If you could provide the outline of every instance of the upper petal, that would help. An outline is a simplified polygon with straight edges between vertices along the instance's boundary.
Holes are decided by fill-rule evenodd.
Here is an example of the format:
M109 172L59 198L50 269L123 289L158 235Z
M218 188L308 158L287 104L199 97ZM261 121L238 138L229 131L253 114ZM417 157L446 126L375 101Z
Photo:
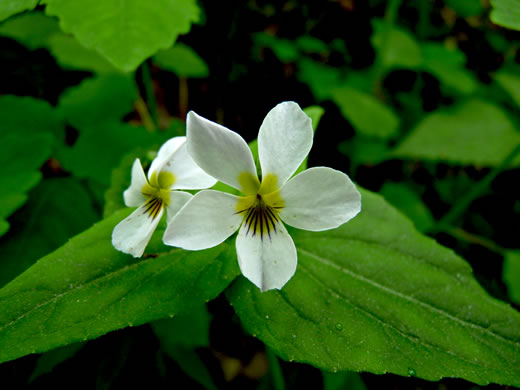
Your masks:
M143 169L139 159L136 159L133 164L132 168L131 179L131 184L129 188L124 191L123 195L126 206L131 207L136 207L144 203L146 199L142 192L143 187L147 184L147 180Z
M177 150L186 142L186 136L178 136L170 139L161 146L156 157L153 161L149 169L148 174L148 179L150 180L154 172L158 173L163 167L172 157Z
M152 203L157 200L152 199L142 205L126 218L119 223L114 229L112 233L112 243L115 248L125 253L131 254L135 257L141 257L153 233L163 214L164 210L161 204Z
M246 223L243 224L237 237L236 244L237 255L239 264L242 274L263 291L274 289L281 289L294 274L297 266L297 254L295 246L283 223L279 222L276 225L276 231L271 230L269 235L265 235L261 238L260 234L253 234Z
M220 125L206 119L191 111L187 115L187 140L188 151L196 163L206 172L217 179L239 190L243 190L244 185L248 186L251 177L258 182L256 169L252 154L245 140L238 134ZM244 177L248 183L244 184Z
M173 174L174 178L173 185L169 188L174 189L189 189L193 190L209 188L215 184L217 180L202 170L193 160L187 150L186 143L183 143L171 154L169 159L163 164L160 170L161 172L165 171Z
M326 167L315 167L304 171L294 177L281 188L280 193L284 203L284 207L280 212L280 218L289 225L305 230L316 231L326 230L338 227L358 214L361 209L361 195L347 175L342 172Z
M263 178L268 174L276 175L278 180L278 186L281 187L290 177L296 170L308 154L311 148L313 139L313 131L311 118L307 116L295 102L284 102L279 104L270 111L265 118L260 128L258 139L258 145L259 157Z
M217 191L209 190L203 190L195 195L177 214L169 223L164 235L163 240L165 244L191 250L199 250L209 248L217 245L221 243L237 230L244 217L236 211L239 198L233 195Z
M179 210L194 196L186 192L180 191L172 191L170 194L170 200L169 204L167 208L167 222L169 223L171 220L179 211Z

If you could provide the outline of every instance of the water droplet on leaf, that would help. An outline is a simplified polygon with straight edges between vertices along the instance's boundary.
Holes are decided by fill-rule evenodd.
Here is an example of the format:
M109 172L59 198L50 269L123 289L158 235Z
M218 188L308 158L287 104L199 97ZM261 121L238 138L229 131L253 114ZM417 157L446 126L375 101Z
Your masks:
M416 372L415 369L411 368L408 368L408 375L411 376L416 376Z
M341 323L337 323L335 326L335 327L338 331L342 331L343 329L343 325Z

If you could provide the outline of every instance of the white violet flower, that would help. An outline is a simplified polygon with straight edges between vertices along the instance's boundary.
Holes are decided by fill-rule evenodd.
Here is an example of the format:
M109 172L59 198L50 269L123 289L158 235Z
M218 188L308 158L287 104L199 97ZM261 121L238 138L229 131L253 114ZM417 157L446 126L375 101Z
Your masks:
M189 111L187 122L187 148L194 161L205 171L222 182L240 190L244 196L239 196L212 190L205 190L198 193L183 207L168 226L163 237L166 244L190 250L200 250L218 245L239 229L236 244L238 261L242 274L263 291L282 288L295 272L297 263L297 254L295 246L282 221L291 226L304 230L319 231L336 228L354 217L361 209L361 196L347 175L339 171L325 167L310 168L291 178L310 151L313 139L312 121L295 102L285 102L278 105L268 113L260 128L258 138L258 149L262 175L260 181L251 151L241 135Z
M142 254L166 209L168 222L192 197L190 193L175 190L182 189L192 190L208 188L215 184L216 180L200 169L191 158L186 149L186 137L174 137L166 142L159 150L157 156L153 161L148 172L148 180L146 177L139 159L135 160L132 168L131 185L124 193L125 205L129 207L138 207L135 211L117 225L114 229L112 235L112 243L115 248L139 258Z

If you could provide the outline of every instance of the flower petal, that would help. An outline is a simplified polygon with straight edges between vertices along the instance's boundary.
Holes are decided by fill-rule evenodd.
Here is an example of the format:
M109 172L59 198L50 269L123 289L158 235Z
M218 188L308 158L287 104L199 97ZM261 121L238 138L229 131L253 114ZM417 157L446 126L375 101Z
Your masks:
M186 143L185 143L175 150L171 156L161 168L161 172L166 171L172 173L174 176L174 181L170 189L188 189L192 190L203 189L211 187L218 181L203 171L193 160L187 150Z
M146 200L146 199L142 192L143 187L147 184L147 180L143 169L139 159L136 159L133 164L132 169L131 180L131 184L129 188L124 191L123 195L126 206L131 207L136 207L143 204Z
M288 225L305 230L320 231L336 228L357 215L361 209L361 195L347 175L342 172L326 167L316 167L305 170L293 178L281 188L280 193L285 206L280 212L280 216Z
M242 274L263 291L274 289L281 289L294 274L297 266L297 255L295 246L291 237L282 223L278 221L276 231L271 231L269 236L264 235L262 239L258 234L253 235L244 222L237 237L236 244L237 255L239 264Z
M170 202L167 208L167 219L168 223L179 211L179 210L194 196L186 192L180 191L172 191L170 194Z
M164 206L151 203L155 200L150 200L142 205L126 218L119 223L114 229L112 235L112 243L115 248L125 253L131 254L135 257L140 257L143 253L164 212Z
M148 174L148 179L151 180L152 174L155 172L159 172L167 162L171 159L173 154L186 142L186 136L178 136L170 139L161 146L156 157L153 161L149 169Z
M312 120L307 116L295 102L284 102L279 104L270 111L265 118L260 128L258 139L259 158L262 171L262 176L265 177L269 174L276 175L278 180L278 187L282 186L298 168L308 154L312 146L313 136Z
M258 183L256 168L251 151L243 138L238 134L220 125L206 119L191 111L189 111L187 119L187 140L188 151L196 163L206 172L217 179L241 191L250 179Z
M243 215L236 213L236 208L239 198L233 195L217 191L209 190L203 190L195 195L180 211L170 222L165 232L163 239L165 244L191 250L199 250L209 248L220 244L238 229L243 219Z

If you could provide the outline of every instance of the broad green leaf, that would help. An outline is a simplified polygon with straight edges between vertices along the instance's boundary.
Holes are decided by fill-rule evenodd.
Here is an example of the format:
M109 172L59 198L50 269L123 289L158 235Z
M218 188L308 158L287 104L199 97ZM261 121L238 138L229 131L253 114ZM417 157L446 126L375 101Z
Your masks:
M31 12L29 13L25 13L9 19L0 25L0 35L12 38L20 42L29 48L34 49L48 46L48 40L51 35L60 32L58 22L56 18L50 17L41 12Z
M30 383L42 375L52 372L54 368L68 359L74 356L84 345L84 343L75 343L66 346L49 351L43 354L38 360L35 368L28 381Z
M517 303L520 303L520 251L507 251L505 256L503 268L503 279L508 289L508 293L511 300Z
M520 77L516 74L512 72L508 71L501 70L495 74L495 79L504 90L510 95L512 99L516 104L516 105L520 107Z
M95 51L84 47L72 36L60 33L50 36L47 44L51 52L61 66L66 69L91 71L97 73L115 73L120 71Z
M342 86L333 89L331 93L332 99L339 107L342 113L352 124L355 129L360 133L366 136L388 139L396 135L399 127L399 119L393 111L375 98L375 97L347 86Z
M324 390L366 390L366 387L361 378L359 374L354 372L345 372L333 373L323 372Z
M337 229L321 232L291 231L298 253L298 266L295 274L282 290L263 293L243 277L238 278L228 291L228 297L247 331L256 336L285 359L308 363L328 371L367 371L379 374L388 372L406 376L412 375L429 380L438 380L444 377L459 377L480 384L492 382L520 386L520 314L508 305L489 296L476 281L468 264L453 252L417 232L409 220L390 206L380 196L362 190L362 212L351 221Z
M12 228L8 235L0 239L0 288L30 266L38 259L54 250L65 243L72 236L91 226L99 218L93 207L91 198L85 188L75 178L56 178L45 180L31 191L28 204L11 218Z
M343 142L338 145L339 150L356 164L364 164L373 165L378 164L388 159L389 159L389 147L386 142L380 139L375 139L370 137L358 136Z
M118 121L126 114L133 111L133 104L137 97L137 92L135 84L132 78L128 76L120 74L105 74L84 80L80 85L70 88L60 97L59 108L69 123L79 128L90 125L98 125L101 123L109 121Z
M297 75L299 80L308 85L317 101L322 101L330 97L331 91L341 83L342 76L340 70L334 67L324 65L306 58L305 58L298 62L299 67L299 71Z
M156 321L151 324L154 331L159 338L165 349L181 346L190 348L199 347L207 347L209 344L209 329L211 317L205 305L200 305L190 308L189 312L182 313L177 316Z
M111 244L111 236L114 226L132 211L128 209L117 213L70 240L67 244L40 260L25 272L0 290L0 363L32 353L44 351L76 342L94 338L116 329L141 324L185 312L217 296L239 273L233 248L227 243L208 250L193 252L163 246L161 240L162 231L156 231L144 257L136 259L115 250Z
M430 43L421 45L421 48L424 59L423 67L429 72L439 79L442 84L462 94L470 94L476 90L478 83L469 70L465 69L465 56L461 51L449 49L443 45L434 43Z
M417 68L422 62L422 55L420 47L410 33L398 27L394 26L387 31L386 25L382 20L374 19L373 21L374 33L371 39L372 44L377 50L381 63L384 68Z
M520 141L520 134L501 108L490 103L477 100L472 100L446 110L435 112L429 115L413 129L409 135L393 152L394 157L443 161L459 164L470 164L480 166L492 166L500 164Z
M190 47L181 43L177 43L172 47L168 49L159 51L153 58L155 63L156 63L162 68L169 71L174 72L177 76L182 77L203 78L209 76L209 70L207 65L201 57Z
M192 23L198 21L200 11L195 0L158 0L152 1L132 0L46 0L46 13L59 17L62 30L75 36L82 45L89 49L95 50L110 61L116 67L127 72L135 70L144 60L154 54L160 49L164 49L172 46L178 35L188 33Z
M0 97L0 236L8 230L9 224L4 220L27 200L26 193L38 183L41 178L40 167L50 156L57 139L63 139L64 133L64 124L53 108L44 101L28 98L22 98L8 95Z
M459 16L463 17L467 17L480 15L484 11L484 7L480 1L468 0L445 0L446 4L456 12Z
M516 0L491 0L491 4L493 9L490 15L491 20L495 23L501 26L516 30L520 30L520 3Z
M381 189L380 193L388 202L401 211L409 218L413 221L417 229L421 232L426 232L433 226L434 220L430 211L422 201L419 195L407 186L405 184L392 182L386 182Z
M323 53L329 50L327 45L321 40L317 38L313 37L309 35L303 35L298 37L295 41L296 45L301 51L309 53Z
M294 42L290 40L281 38L262 32L253 34L253 39L256 45L260 46L267 47L272 50L275 55L280 61L284 63L288 63L296 61L300 56L298 49Z
M27 10L35 8L39 1L40 0L2 0L0 3L0 21L6 19L12 15Z

